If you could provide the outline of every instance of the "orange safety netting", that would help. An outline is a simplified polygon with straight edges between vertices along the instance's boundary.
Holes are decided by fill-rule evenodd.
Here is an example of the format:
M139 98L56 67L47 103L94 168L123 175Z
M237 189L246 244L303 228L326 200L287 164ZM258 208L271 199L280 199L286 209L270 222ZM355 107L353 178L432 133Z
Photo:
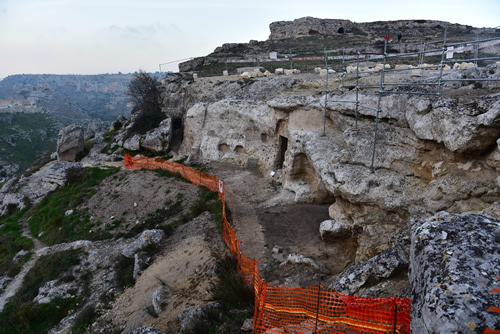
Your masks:
M254 333L386 333L410 333L410 318L411 300L407 298L392 297L388 298L367 298L348 296L321 286L314 286L306 288L277 286L265 283L260 276L256 260L245 255L240 249L240 241L236 238L234 230L226 219L225 200L225 190L223 182L216 177L188 167L178 163L156 158L135 157L125 154L125 167L131 169L163 169L173 173L178 173L184 178L194 184L204 186L212 191L217 191L223 205L223 238L232 253L238 260L238 268L247 283L253 285L255 293L254 328Z

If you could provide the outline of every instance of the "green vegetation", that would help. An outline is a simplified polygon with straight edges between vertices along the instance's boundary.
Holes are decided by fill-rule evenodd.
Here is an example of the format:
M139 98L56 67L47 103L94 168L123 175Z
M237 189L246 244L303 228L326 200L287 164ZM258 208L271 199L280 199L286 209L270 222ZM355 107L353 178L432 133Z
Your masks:
M128 258L122 255L121 254L119 260L114 264L114 269L116 273L117 282L119 287L123 288L134 285L133 273L134 265L134 258Z
M250 286L246 285L241 275L237 269L237 260L232 256L227 256L218 262L215 270L218 277L218 282L212 286L212 292L215 299L223 306L219 309L213 309L209 310L205 313L205 317L198 320L194 327L194 333L199 334L205 334L220 333L219 328L224 324L231 323L229 328L241 328L243 321L252 316L254 304L254 291Z
M72 267L80 263L80 250L69 250L56 253L40 258L32 269L27 274L19 291L6 305L2 313L0 313L0 334L15 333L44 333L54 326L71 311L77 308L79 301L77 296L69 298L56 297L50 302L46 304L38 304L32 301L37 294L40 287L47 282L58 278Z
M161 83L157 78L141 70L134 74L132 79L128 85L127 94L135 104L135 106L132 113L136 114L134 122L132 126L129 130L129 135L137 133L139 134L143 134L157 127L161 121L165 119L167 115L161 111L160 96L161 98Z
M21 171L25 170L38 158L46 153L55 151L58 132L61 126L56 120L45 114L39 113L2 113L0 116L0 140L0 154L4 161L10 164L14 163L18 164Z
M75 322L71 329L71 334L85 334L90 325L92 325L97 318L98 314L95 309L93 305L86 305L80 312L75 319Z
M46 197L28 212L31 217L29 222L32 234L36 236L43 232L40 237L41 240L50 245L82 239L95 240L104 239L110 237L109 232L100 230L91 230L101 223L91 221L89 214L84 211L75 210L72 214L66 216L65 213L69 208L75 208L80 204L94 195L100 182L109 176L117 172L119 168L86 168L80 170L76 169L70 172L68 176L68 184Z
M252 288L246 285L241 274L237 269L237 259L232 256L227 256L219 261L215 270L219 280L218 284L213 287L214 297L221 302L222 305L227 309L233 309L252 308L254 304L254 292Z
M29 259L30 255L28 254L17 262L13 261L14 256L21 250L30 251L33 247L33 242L29 239L23 236L22 235L22 229L20 221L27 209L24 209L0 220L0 275L6 274L10 277L13 277L19 273L21 266Z

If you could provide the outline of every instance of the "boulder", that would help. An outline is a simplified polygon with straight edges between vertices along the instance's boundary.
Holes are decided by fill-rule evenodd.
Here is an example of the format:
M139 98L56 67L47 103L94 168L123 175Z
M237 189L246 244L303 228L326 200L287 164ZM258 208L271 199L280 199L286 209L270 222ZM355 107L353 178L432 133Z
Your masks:
M28 203L34 204L38 202L48 194L67 183L67 176L70 170L81 168L81 163L77 162L56 161L52 161L35 172L31 175L22 177L18 179L13 179L5 184L0 191L0 215L7 213L8 207L13 208L22 209Z
M496 278L500 267L500 251L498 236L500 229L500 219L489 216L472 214L451 214L443 211L432 217L412 222L411 229L410 268L409 275L412 291L411 329L415 333L483 333L486 327L498 329L499 321L498 314L486 311L492 306L499 306L498 297L488 291L499 287L499 282Z
M124 246L122 250L122 255L126 257L131 258L138 252L146 247L151 246L156 246L162 241L165 236L164 230L147 230L142 232L140 236L132 242Z
M280 264L281 266L285 265L289 263L296 264L304 264L310 266L324 274L328 274L330 272L329 271L324 264L317 261L313 259L300 254L291 253L293 254L289 254L285 261Z
M275 70L275 74L277 75L281 75L284 74L284 69L282 68L276 68Z
M398 271L404 269L408 265L408 261L405 256L403 248L398 245L398 246L385 250L380 254L366 261L358 262L347 267L336 279L328 288L350 295L355 293L367 283L370 278L376 279L376 280L388 278Z
M207 323L208 325L210 315L218 311L222 306L218 303L210 303L212 304L199 305L191 307L185 310L179 315L180 327L179 333L182 334L192 333L195 327L196 326L200 326L200 324Z
M158 153L168 150L170 139L171 141L171 131L172 123L171 118L167 118L160 123L158 127L150 131L141 137L139 141L141 147L145 149L153 152Z
M240 74L240 78L243 79L249 79L251 76L249 72L244 72Z
M460 63L460 69L463 70L476 67L477 66L473 63L469 62L464 62Z
M377 64L374 69L374 70L378 71L379 70L385 69L389 69L391 68L390 64L385 64L385 67L384 64Z
M241 328L241 331L248 332L252 331L253 329L253 318L246 318Z
M140 328L136 328L131 332L129 333L133 334L167 334L163 332L150 327L138 327Z
M396 66L395 64L395 69L411 69L413 66L412 65L398 64Z
M256 69L250 73L250 77L253 78L262 77L263 75L263 73L258 69Z
M69 292L71 286L68 284L57 285L58 280L54 280L47 282L39 288L38 295L34 298L34 302L41 304L46 304L52 301L55 297L59 297L68 298L73 296Z
M268 77L272 75L270 71L266 70L263 74L265 77Z
M328 241L343 240L347 239L351 237L353 232L352 224L346 221L324 220L320 225L319 232L320 230L321 239L324 241Z
M172 289L165 285L163 285L159 287L153 292L152 299L152 304L155 311L158 316L161 314L168 303L168 299L172 294Z
M147 253L143 251L140 251L134 254L134 264L133 275L133 279L136 280L143 270L149 266L151 259L151 258Z
M72 124L60 130L57 142L57 152L59 161L76 161L80 154L82 154L84 150L84 130L79 126Z
M84 132L85 136L84 137L85 140L92 138L99 134L101 134L106 131L105 130L105 126L104 122L98 119L92 119L87 126L86 130ZM121 115L120 115L120 116L124 117Z
M5 215L16 210L20 210L26 207L29 202L26 196L22 194L16 193L7 193L5 194L0 194L0 216Z
M139 150L141 145L141 136L137 134L132 137L125 140L123 144L123 147L128 150L135 151Z
M346 67L346 72L349 73L356 73L357 71L357 66L352 66L350 65Z
M322 69L319 71L319 75L321 76L325 76L328 74L326 73L331 74L337 73L334 71L336 70L330 69Z

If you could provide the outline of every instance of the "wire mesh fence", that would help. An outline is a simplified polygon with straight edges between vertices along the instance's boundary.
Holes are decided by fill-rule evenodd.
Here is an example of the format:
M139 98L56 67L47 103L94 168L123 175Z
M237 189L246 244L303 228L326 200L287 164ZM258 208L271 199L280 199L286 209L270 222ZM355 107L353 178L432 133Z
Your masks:
M222 203L223 229L223 238L231 253L238 259L238 270L243 276L246 283L253 286L255 294L254 317L253 323L254 333L287 333L291 334L320 333L410 333L410 322L411 300L407 298L392 297L386 298L368 298L348 296L319 285L305 288L280 286L266 283L261 277L256 260L245 255L240 248L240 241L236 236L233 228L226 218L225 191L224 183L217 177L188 167L178 163L156 158L125 155L125 166L129 169L163 169L173 173L178 173L187 180L196 185L203 186L212 191L217 192Z

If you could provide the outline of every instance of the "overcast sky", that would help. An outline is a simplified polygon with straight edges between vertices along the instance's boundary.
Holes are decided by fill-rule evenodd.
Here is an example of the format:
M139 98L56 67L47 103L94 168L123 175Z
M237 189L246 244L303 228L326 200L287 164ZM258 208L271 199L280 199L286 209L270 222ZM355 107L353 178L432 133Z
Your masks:
M13 74L32 73L68 74L128 73L141 69L151 72L158 71L158 64L196 56L206 55L224 43L267 39L269 35L269 24L274 21L291 20L306 16L336 19L346 19L356 22L407 19L433 19L471 25L475 27L500 27L500 0L438 0L426 0L410 1L411 5L405 5L406 1L342 0L249 0L245 1L231 0L11 0L0 0L0 78ZM177 64L161 69L177 71Z

